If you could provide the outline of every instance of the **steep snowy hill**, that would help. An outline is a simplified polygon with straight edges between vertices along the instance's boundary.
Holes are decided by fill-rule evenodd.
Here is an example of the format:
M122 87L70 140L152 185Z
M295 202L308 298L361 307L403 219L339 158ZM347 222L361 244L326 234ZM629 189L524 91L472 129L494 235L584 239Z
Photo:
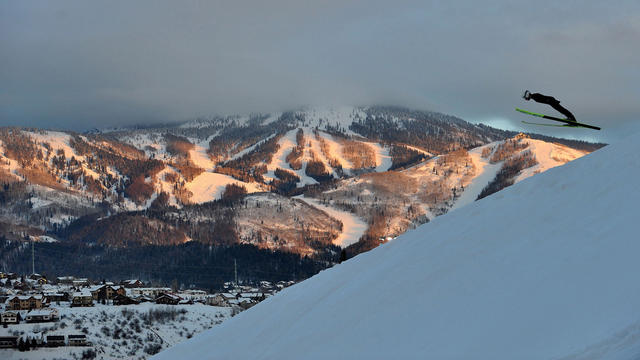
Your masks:
M632 359L640 354L640 289L636 276L640 271L637 212L640 196L635 179L640 175L640 146L634 137L523 181L500 192L440 217L374 250L347 261L290 288L213 329L158 355L156 359L196 358L203 359L330 359L356 358L379 359L399 358L408 359Z

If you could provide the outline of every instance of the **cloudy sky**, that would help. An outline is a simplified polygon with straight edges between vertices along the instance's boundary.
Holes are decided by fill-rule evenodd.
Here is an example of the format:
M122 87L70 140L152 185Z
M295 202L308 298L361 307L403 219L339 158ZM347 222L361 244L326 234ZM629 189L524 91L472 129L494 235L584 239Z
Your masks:
M605 129L601 133L539 127L522 129L608 141L637 127L640 117L640 1L511 1L503 0L417 1L281 0L261 1L45 1L9 0L0 2L0 125L32 126L78 130L124 124L176 121L211 114L265 112L311 106L393 104L439 111L506 128L521 129L523 116L513 111L514 106L554 113L543 105L524 102L519 96L526 89L555 96L582 121L597 124Z

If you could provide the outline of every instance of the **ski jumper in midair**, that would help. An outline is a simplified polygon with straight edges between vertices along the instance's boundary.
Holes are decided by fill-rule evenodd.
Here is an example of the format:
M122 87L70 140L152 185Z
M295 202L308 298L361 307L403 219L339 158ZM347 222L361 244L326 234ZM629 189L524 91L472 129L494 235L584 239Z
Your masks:
M566 116L567 120L572 121L576 121L574 115L567 109L560 105L560 101L551 96L547 96L539 93L530 93L527 89L522 97L528 101L531 99L539 103L550 105L552 107L557 111Z

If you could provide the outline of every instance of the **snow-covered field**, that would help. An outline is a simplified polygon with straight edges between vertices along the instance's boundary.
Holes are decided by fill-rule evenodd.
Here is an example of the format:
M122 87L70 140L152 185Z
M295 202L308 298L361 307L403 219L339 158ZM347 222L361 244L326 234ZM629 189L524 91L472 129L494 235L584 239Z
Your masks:
M11 325L6 328L0 328L0 336L15 336L21 334L65 335L76 334L86 334L87 339L94 346L76 347L41 348L23 353L13 349L0 349L0 359L64 359L81 358L83 352L93 348L99 359L146 359L153 353L183 341L204 330L215 326L231 316L231 308L214 307L200 304L168 306L151 303L144 303L139 305L119 306L97 305L93 307L76 308L58 307L61 319L53 323L26 324Z
M347 261L285 290L214 329L205 332L158 355L155 359L195 358L204 359L335 359L341 358L400 359L636 359L640 353L640 286L636 277L640 271L637 212L640 195L635 181L640 175L640 145L634 137L518 183L495 194L437 218L389 243Z
M256 183L246 183L223 174L208 172L204 172L199 175L191 182L186 185L187 189L193 193L193 194L189 201L196 203L202 203L219 199L227 184L234 184L245 187L249 193L260 191L262 191Z
M215 167L215 163L211 160L207 152L208 146L207 142L204 141L200 144L195 144L194 149L189 152L190 159L195 165L208 171L212 171Z
M521 151L529 151L534 154L538 164L522 170L520 174L514 179L516 183L537 174L572 161L585 155L583 151L572 149L560 144L552 143L531 139L523 139L529 146ZM500 142L495 142L470 150L469 154L476 168L477 173L471 183L456 201L450 211L460 208L469 204L475 200L481 192L495 177L502 165L502 162L491 164L489 160L482 157L482 151L487 148L496 147Z
M558 144L541 141L540 140L528 139L529 149L535 154L539 164L528 169L524 169L520 175L516 178L516 182L522 180L540 172L543 172L551 168L562 165L568 162L585 155L585 152L569 148L565 146Z

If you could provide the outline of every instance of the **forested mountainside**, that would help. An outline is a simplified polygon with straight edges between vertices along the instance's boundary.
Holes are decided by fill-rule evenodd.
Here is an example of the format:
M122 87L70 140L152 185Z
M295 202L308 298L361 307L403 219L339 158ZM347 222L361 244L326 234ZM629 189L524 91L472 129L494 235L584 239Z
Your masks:
M0 238L10 241L52 241L62 243L105 250L163 246L180 247L191 242L216 247L232 247L244 244L266 250L305 256L323 266L377 246L411 228L529 176L575 159L603 145L530 135L526 136L469 123L449 115L391 107L312 109L277 114L217 117L158 127L115 129L82 134L38 129L0 128Z

